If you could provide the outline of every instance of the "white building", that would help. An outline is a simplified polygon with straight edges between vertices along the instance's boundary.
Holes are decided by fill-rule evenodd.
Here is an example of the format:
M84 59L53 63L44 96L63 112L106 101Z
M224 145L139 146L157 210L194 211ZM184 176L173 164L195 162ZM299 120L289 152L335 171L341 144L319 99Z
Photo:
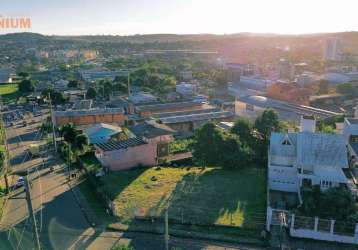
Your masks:
M343 135L331 134L315 133L315 121L313 117L302 117L301 124L301 131L296 133L271 133L268 166L269 171L268 176L268 185L270 190L299 193L301 187L310 188L314 185L319 185L322 190L341 185L347 185L348 180L342 169L349 168L346 143Z
M335 60L333 61L340 60L341 58L341 43L340 39L336 38L330 38L326 40L326 43L324 49L324 60L328 61L329 60Z

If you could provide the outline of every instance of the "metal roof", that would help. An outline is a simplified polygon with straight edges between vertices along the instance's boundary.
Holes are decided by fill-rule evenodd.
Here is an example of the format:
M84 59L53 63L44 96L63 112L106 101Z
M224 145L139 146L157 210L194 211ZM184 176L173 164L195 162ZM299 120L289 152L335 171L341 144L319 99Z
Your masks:
M166 124L181 123L193 121L201 121L206 120L217 119L233 117L235 113L228 111L221 111L219 112L215 112L199 114L193 114L187 115L177 116L162 118L160 119L161 123Z
M107 108L105 109L99 109L81 110L73 110L61 111L57 111L55 112L55 116L61 117L62 116L75 116L94 115L100 115L118 113L123 113L123 109L121 108Z
M343 135L335 134L313 133L309 132L289 133L288 134L274 132L271 134L270 145L270 156L291 157L296 157L295 162L300 165L310 166L337 167L344 168L348 167L347 150ZM287 146L282 143L286 138L290 141L291 145Z
M238 99L238 101L250 104L256 106L264 108L273 108L279 110L277 111L283 110L281 111L292 112L301 115L314 115L318 116L322 118L325 118L333 116L340 115L340 113L333 112L308 106L294 104L269 98L261 96L246 96Z
M164 103L150 105L146 105L136 106L136 109L139 111L156 111L171 108L178 108L189 107L202 106L202 104L197 102L191 101L187 102L182 102Z
M98 143L94 145L104 151L113 151L121 149L125 149L131 147L133 147L146 144L141 138L135 137L134 138L130 138L126 140L120 141L109 141L105 143Z

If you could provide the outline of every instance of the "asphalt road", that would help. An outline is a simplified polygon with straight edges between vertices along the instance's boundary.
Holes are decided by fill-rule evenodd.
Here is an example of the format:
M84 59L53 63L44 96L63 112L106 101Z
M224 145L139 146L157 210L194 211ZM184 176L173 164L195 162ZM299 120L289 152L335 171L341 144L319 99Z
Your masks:
M36 215L37 223L40 234L40 241L43 249L69 249L81 238L81 234L90 228L79 206L74 198L73 194L67 182L67 172L65 166L55 159L50 153L46 155L32 159L25 153L30 143L43 143L39 139L38 127L41 123L41 117L36 117L36 123L25 127L20 127L16 126L7 128L8 144L11 157L11 168L13 172L20 170L29 170L30 173L28 178L32 183L32 202ZM4 209L3 219L0 223L0 227L3 232L0 235L0 249L32 249L35 247L32 227L31 222L28 218L28 213L25 195L24 188L20 188L11 192L9 199ZM54 166L54 172L50 171L49 166ZM13 182L16 181L15 175Z

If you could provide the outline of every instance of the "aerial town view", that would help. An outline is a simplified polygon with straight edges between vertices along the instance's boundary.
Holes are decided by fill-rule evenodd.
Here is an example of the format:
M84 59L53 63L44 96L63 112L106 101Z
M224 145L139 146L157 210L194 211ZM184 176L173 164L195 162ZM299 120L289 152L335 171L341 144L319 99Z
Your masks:
M354 0L224 0L220 1L208 0L3 0L0 6L0 250L271 250L358 250L358 3Z

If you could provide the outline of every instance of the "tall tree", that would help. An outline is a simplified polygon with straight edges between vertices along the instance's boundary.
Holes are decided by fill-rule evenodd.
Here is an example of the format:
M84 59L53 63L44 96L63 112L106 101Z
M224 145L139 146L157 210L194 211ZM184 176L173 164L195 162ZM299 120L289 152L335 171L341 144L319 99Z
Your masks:
M194 160L198 162L200 165L205 166L210 165L214 165L218 163L218 144L221 139L221 135L219 131L215 127L214 123L205 123L201 128L197 129L194 133L193 154Z
M95 88L91 87L90 86L87 90L86 95L86 99L95 99L97 95L97 92Z
M29 93L34 91L35 87L35 85L33 81L29 79L25 79L21 81L18 86L19 87L19 91L25 93Z
M243 117L239 117L235 122L234 126L231 129L231 133L233 133L239 136L241 142L249 146L252 146L253 144L254 139L253 134L253 124L248 119Z

